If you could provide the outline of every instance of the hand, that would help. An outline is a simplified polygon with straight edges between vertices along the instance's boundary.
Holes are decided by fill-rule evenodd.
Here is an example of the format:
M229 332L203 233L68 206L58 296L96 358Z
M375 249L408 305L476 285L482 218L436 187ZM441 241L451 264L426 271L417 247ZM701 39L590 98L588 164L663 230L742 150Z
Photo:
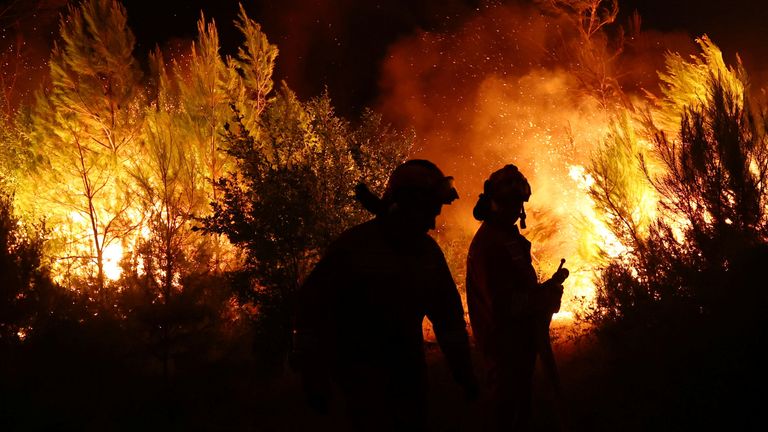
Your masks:
M559 312L564 289L562 284L569 275L568 269L560 267L553 275L550 279L542 284L542 288L540 302L540 310L542 310L549 314Z
M555 272L551 278L551 280L554 284L558 285L562 285L563 282L568 278L569 274L569 270L566 268L560 268ZM562 291L562 286L561 289Z

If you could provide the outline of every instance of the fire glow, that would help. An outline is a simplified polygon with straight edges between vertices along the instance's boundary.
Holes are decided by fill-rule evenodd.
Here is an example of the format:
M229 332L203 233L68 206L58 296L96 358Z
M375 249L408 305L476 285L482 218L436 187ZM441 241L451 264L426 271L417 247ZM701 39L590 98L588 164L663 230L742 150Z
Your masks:
M686 77L694 85L664 106L655 105L642 97L643 82L637 70L627 71L612 63L621 50L599 28L584 28L566 15L548 15L519 6L487 6L452 34L422 33L394 44L383 67L381 111L404 129L414 127L420 144L413 157L429 158L455 178L462 199L447 209L437 237L460 245L452 254L460 269L470 239L478 225L470 213L486 175L508 163L515 163L530 180L533 192L528 208L529 227L525 234L532 241L535 264L543 279L552 274L563 256L571 272L561 312L554 318L569 323L589 306L595 292L595 273L607 259L616 259L633 247L615 235L606 216L598 213L591 192L599 179L595 177L595 159L605 141L623 139L614 125L622 120L634 125L633 110L648 109L672 135L679 119L667 115L703 96L705 75ZM48 170L18 188L19 208L49 218L56 247L50 256L56 281L64 285L73 278L96 278L102 288L125 277L124 264L131 261L140 276L149 274L157 285L178 286L178 275L169 263L178 249L193 254L202 236L191 232L192 216L209 212L208 203L216 198L211 183L228 170L228 158L220 146L220 129L229 114L231 99L249 122L258 116L267 102L276 52L267 49L258 26L241 11L239 25L246 37L248 54L264 61L267 72L258 86L242 77L257 76L243 64L220 57L216 28L203 18L198 25L200 36L189 52L166 62L159 51L150 57L157 74L157 100L151 100L114 79L113 93L91 105L66 105L75 98L64 85L56 86L34 110L36 129L29 137L42 141ZM641 229L657 216L657 200L638 167L627 166L622 186L634 189L630 217ZM623 68L650 69L662 67L659 52L636 52ZM705 55L692 61L728 71L718 50L705 39ZM51 74L78 73L59 47L51 55ZM127 82L139 71L129 48L119 71ZM158 248L165 261L149 263L140 254L140 248ZM638 152L650 152L650 144L637 137L629 137ZM216 262L224 261L228 246L216 245ZM650 45L660 36L637 34L637 40ZM62 21L62 31L83 20L76 12L72 21ZM126 101L115 116L120 89ZM689 61L670 53L671 61ZM102 120L109 112L113 117L109 125ZM169 273L160 278L157 268ZM104 109L96 116L90 109ZM107 8L108 2L93 2Z
M562 309L555 319L566 323L590 309L600 266L629 252L635 246L617 237L611 225L619 220L598 210L591 192L597 190L595 173L606 169L631 201L626 217L640 239L658 216L658 199L644 169L652 176L659 173L654 161L652 145L642 133L641 113L648 112L655 123L671 137L677 136L682 108L706 97L706 76L711 71L729 79L737 95L743 91L716 46L705 37L700 40L698 50L675 35L641 32L638 27L633 30L631 54L602 30L614 24L610 1L570 2L584 8L580 13L541 13L536 9L510 5L488 7L453 33L423 32L392 47L384 69L382 110L403 125L415 127L421 150L417 155L434 160L455 178L461 199L447 210L440 237L467 245L479 224L470 215L486 176L508 163L516 164L529 179L533 193L526 207L528 228L524 233L532 243L535 266L544 280L554 272L560 259L565 257L572 276L566 281ZM681 76L664 76L666 67L690 63ZM669 88L664 98L649 97L648 91L662 84ZM671 224L681 242L683 229L679 222ZM668 50L675 47L693 55L689 58ZM460 255L454 265L460 269L464 264Z

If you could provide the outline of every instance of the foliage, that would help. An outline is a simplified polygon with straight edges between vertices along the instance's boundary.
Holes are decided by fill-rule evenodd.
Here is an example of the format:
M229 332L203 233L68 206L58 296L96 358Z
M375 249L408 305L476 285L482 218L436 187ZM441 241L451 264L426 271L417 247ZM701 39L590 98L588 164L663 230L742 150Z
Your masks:
M766 176L768 172L768 140L764 113L746 99L744 75L723 64L721 52L707 38L701 38L702 55L685 62L676 54L668 55L666 72L661 74L664 99L660 101L653 119L661 119L662 125L669 119L677 117L681 123L670 130L647 119L644 135L638 137L634 124L626 121L615 123L608 140L593 157L592 173L595 180L590 193L614 234L628 247L627 251L606 269L600 294L605 304L598 303L598 309L609 314L611 321L620 320L623 312L645 302L636 295L630 295L620 304L614 304L623 290L627 293L646 293L648 303L665 302L674 297L690 299L692 307L707 310L720 306L728 295L724 287L738 263L768 239L766 228ZM644 209L649 196L658 199L657 208ZM652 142L652 149L639 143L644 140Z
M255 131L255 123L268 102L268 98L273 90L273 84L272 76L278 51L277 47L269 43L259 24L249 18L241 3L238 20L234 23L244 36L244 43L238 50L237 56L228 60L229 67L236 73L241 83L239 90L235 98L235 104L238 110L243 116L243 124L250 129Z
M0 344L9 344L27 337L34 327L37 327L39 316L45 318L45 313L48 308L45 302L50 299L51 292L56 288L49 277L48 269L44 267L42 258L45 227L24 227L14 213L12 196L3 190L0 194L0 281Z
M678 53L670 52L665 59L665 70L659 72L661 97L655 99L657 107L655 111L653 120L656 126L669 133L676 134L679 130L686 108L696 107L707 102L713 96L711 82L712 78L716 77L720 82L724 92L734 98L733 102L740 105L745 89L745 80L742 72L726 64L719 48L705 35L695 40L702 51L699 55L693 55L687 59L683 57Z
M633 248L641 247L655 212L656 194L646 177L643 163L651 149L638 133L636 123L628 113L621 113L614 118L605 139L593 154L589 171L594 181L589 190L589 194L596 207L602 210L606 224L621 243Z
M210 213L209 202L216 199L214 184L230 167L230 157L221 148L222 128L232 115L229 105L234 104L252 124L267 104L272 85L271 76L277 51L242 7L235 25L243 33L244 42L235 58L221 56L216 25L200 16L197 39L192 43L190 55L167 63L159 49L149 55L150 74L142 74L134 54L134 36L128 27L125 8L116 0L86 0L69 6L60 23L60 37L50 54L50 85L38 92L35 103L3 121L2 183L15 187L17 208L32 219L44 217L51 228L45 252L52 263L57 282L109 304L107 297L119 288L123 267L132 270L150 268L167 294L170 281L182 277L182 268L193 261L186 251L207 251L197 257L208 261L193 263L220 272L239 265L235 250L220 238L191 232L194 218Z
M19 118L10 116L0 115L0 140L3 144L0 148L0 190L8 191L12 191L16 189L20 181L23 181L22 175L25 167L28 167L32 163L33 155L25 145L23 134L24 129Z
M70 6L66 17L62 17L60 25L61 43L55 45L50 57L51 89L39 93L31 118L30 144L43 161L35 167L34 180L26 189L28 205L47 215L52 223L62 227L56 234L61 234L60 258L89 274L95 265L96 273L91 275L97 293L104 294L107 277L105 271L106 251L111 247L118 247L122 239L136 227L127 213L133 201L125 188L122 167L135 151L142 115L137 108L141 95L137 94L140 72L133 56L134 38L127 24L125 9L115 1L92 0L83 3L80 7Z
M619 76L616 63L624 48L624 29L619 26L615 37L610 37L607 31L616 21L619 9L619 0L536 0L543 11L556 14L565 18L567 25L564 27L576 37L563 37L564 46L554 55L569 65L570 70L588 96L595 97L604 109L608 110L622 102L624 95L618 80Z
M236 120L228 126L224 137L229 154L235 159L237 169L218 182L222 195L214 204L214 213L203 221L209 232L225 234L231 242L244 248L247 253L246 272L239 277L243 300L254 302L259 307L259 319L268 334L278 340L268 344L274 349L284 349L290 299L303 278L327 245L345 229L369 217L353 199L353 186L360 181L366 181L380 191L392 169L404 159L411 142L409 138L382 125L379 117L371 113L364 115L359 126L355 127L335 114L327 94L305 103L301 101L284 85L261 115L256 131L248 130L238 110Z
M681 409L699 413L706 405L728 407L705 418L726 422L735 410L743 411L743 407L733 405L741 402L725 400L723 394L743 394L766 383L761 347L768 337L760 320L768 301L766 292L759 283L768 255L765 178L768 173L768 140L764 110L748 102L745 77L713 60L721 59L715 45L701 44L705 54L688 62L670 54L663 84L665 99L658 104L663 119L673 118L675 108L681 123L670 132L650 122L643 134L653 145L651 151L634 148L634 158L617 157L617 164L644 169L646 181L635 177L627 184L624 169L610 169L608 153L598 153L593 168L598 178L591 191L607 220L617 222L609 225L616 237L626 242L627 250L606 264L599 277L594 309L587 318L595 325L600 341L620 359L637 365L636 373L646 378L645 386L661 385L668 379L677 383L668 390L668 397L676 397L686 405ZM654 218L643 235L632 235L641 224L631 214L642 205L632 190L646 190L649 181L659 199ZM617 129L629 138L632 128L626 124ZM748 416L741 419L750 423L756 419Z

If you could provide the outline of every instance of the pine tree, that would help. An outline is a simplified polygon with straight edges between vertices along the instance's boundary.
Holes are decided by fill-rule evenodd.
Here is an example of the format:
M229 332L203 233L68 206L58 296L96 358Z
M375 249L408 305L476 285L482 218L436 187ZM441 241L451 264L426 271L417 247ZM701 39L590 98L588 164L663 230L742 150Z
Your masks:
M756 261L760 250L768 244L768 218L766 214L768 166L768 140L764 110L749 101L744 73L724 65L719 49L706 39L701 39L702 54L685 61L676 54L670 54L662 78L663 99L657 101L657 110L645 122L641 135L652 147L638 146L639 135L632 124L617 124L607 145L602 147L593 160L593 172L596 180L590 192L612 231L627 247L623 254L608 262L601 272L593 320L601 326L643 326L661 329L673 322L711 319L719 325L726 325L718 320L727 317L729 326L754 319L755 305L764 305L767 297L745 281L755 277L758 269L747 263ZM654 212L642 212L644 196L655 198ZM677 127L670 123L675 117L679 122Z
M665 59L665 70L659 72L661 97L654 99L655 105L653 120L655 126L673 136L679 132L683 115L686 108L694 108L705 105L711 100L712 94L711 77L716 77L726 92L735 97L736 103L740 103L745 90L744 82L740 77L740 71L725 64L721 50L705 35L695 40L701 49L700 55L693 55L686 59L678 53L670 52Z
M157 52L150 59L155 65L158 83L157 100L147 108L144 128L141 136L142 146L137 158L128 169L131 176L131 185L137 200L136 207L143 216L143 229L137 233L135 244L135 270L149 286L154 295L167 301L178 286L178 281L192 265L187 251L198 250L202 246L196 243L201 239L191 229L195 216L207 211L208 201L206 190L205 171L197 158L190 157L185 140L189 135L183 130L182 114L175 96L169 88L170 84L161 53ZM208 264L201 258L200 265Z
M123 167L133 155L142 120L142 112L138 108L142 95L138 93L140 73L133 55L134 37L127 25L126 10L115 0L86 0L78 6L70 6L66 15L60 21L61 42L55 45L49 62L51 78L50 88L39 93L32 114L31 145L45 161L37 167L32 186L34 197L41 198L38 209L60 227L65 243L59 252L59 258L76 266L84 266L79 270L88 274L96 266L95 289L103 294L107 276L105 272L105 252L111 247L119 253L122 240L135 226L128 211L132 203L124 185Z
M588 190L594 206L598 209L602 220L623 246L640 251L644 246L643 241L647 236L649 228L655 216L658 197L646 175L647 160L652 149L651 145L637 129L642 126L626 111L614 117L605 139L592 155L589 173L593 181Z
M552 12L565 18L570 33L563 37L564 45L555 55L568 65L570 71L590 97L595 97L604 109L608 110L620 104L627 104L619 82L616 62L624 48L624 28L618 27L617 37L609 37L606 29L615 23L619 10L619 0L536 0L545 11Z
M198 33L197 39L192 46L189 61L186 65L175 61L173 69L179 93L179 100L184 123L183 129L188 132L187 136L190 146L190 157L198 157L212 183L208 186L214 199L218 191L212 186L227 170L228 158L225 152L221 151L221 136L224 124L231 116L232 71L221 56L217 29L214 21L207 22L202 13L197 25Z
M243 117L243 122L246 127L252 130L256 128L256 121L266 106L273 89L273 83L272 76L278 52L277 47L269 42L258 23L249 18L241 3L238 20L234 23L244 36L244 41L235 58L229 58L228 63L234 79L234 104Z

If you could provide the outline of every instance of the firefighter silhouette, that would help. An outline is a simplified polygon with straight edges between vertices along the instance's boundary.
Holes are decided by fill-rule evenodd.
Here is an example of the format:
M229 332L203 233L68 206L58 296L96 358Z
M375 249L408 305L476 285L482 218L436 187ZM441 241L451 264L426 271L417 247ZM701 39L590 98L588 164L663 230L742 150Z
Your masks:
M344 397L347 413L354 430L426 430L426 365L423 347L422 322L425 315L432 322L437 339L456 380L472 398L476 393L476 383L471 364L464 312L458 292L440 247L428 234L443 206L458 198L450 177L446 177L433 163L425 160L410 160L397 167L391 175L383 198L378 198L362 184L356 188L358 200L376 216L371 220L347 230L333 243L305 281L300 291L294 331L294 349L309 403L321 411L327 408L329 382L334 380Z
M540 284L532 264L531 244L520 232L516 224L519 220L521 228L525 228L524 202L528 201L531 191L528 181L516 167L510 164L495 172L484 182L484 189L473 211L475 218L482 222L471 243L467 260L467 297L470 321L476 343L485 359L491 411L489 418L494 430L523 431L530 428L533 371L537 353L541 353L546 367L548 360L552 360L548 329L552 313L558 311L563 283L569 271L561 266L550 280ZM554 361L551 365L554 374Z

